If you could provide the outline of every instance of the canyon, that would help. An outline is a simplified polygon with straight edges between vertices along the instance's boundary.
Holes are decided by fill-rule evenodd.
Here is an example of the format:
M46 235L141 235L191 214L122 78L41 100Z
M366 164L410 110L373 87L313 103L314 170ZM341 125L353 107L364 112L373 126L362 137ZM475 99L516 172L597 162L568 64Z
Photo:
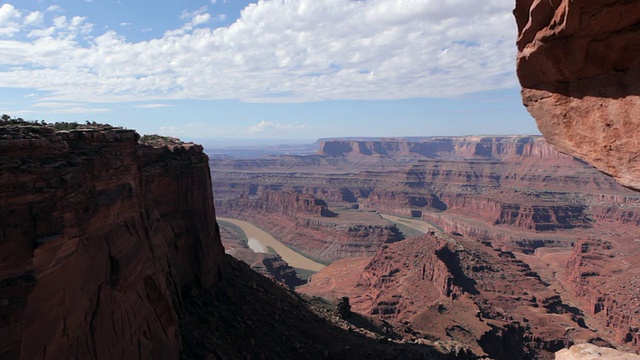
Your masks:
M552 353L574 343L591 341L600 344L614 344L624 349L638 349L635 293L639 293L638 284L629 280L637 254L637 227L640 223L640 196L578 159L560 153L539 136L476 136L449 138L367 139L339 139L322 141L317 154L302 156L283 155L250 159L237 159L212 156L211 163L216 208L219 214L251 221L298 251L331 264L312 277L309 284L298 289L303 293L336 299L348 295L356 311L398 324L407 323L422 336L459 341L476 353L498 358L552 357ZM419 236L407 229L413 220L424 222ZM368 229L368 234L358 237L360 229Z
M63 359L72 358L95 359L133 358L144 359L238 359L266 357L312 359L339 358L369 359L375 356L385 359L404 357L411 359L435 358L456 359L459 353L452 347L380 341L382 332L371 325L366 331L340 320L331 306L317 301L311 303L270 280L253 272L249 267L225 254L215 216L208 159L201 146L172 139L152 139L153 146L142 143L136 131L99 125L67 131L59 131L44 125L0 126L0 229L0 359ZM276 258L268 263L286 274L291 269Z
M613 353L597 346L640 352L640 277L636 265L640 255L640 201L637 163L637 61L638 4L628 1L517 0L514 13L518 26L518 75L523 87L523 100L545 137L501 136L324 140L316 155L290 155L243 159L205 155L199 145L176 141L142 144L136 131L98 127L59 132L45 126L0 126L0 235L0 359L69 358L219 359L236 358L464 359L487 355L497 359L553 358L570 358ZM328 302L287 290L276 281L294 288L295 271L274 254L249 255L237 235L218 226L215 213L254 222L300 253L327 264L298 292L330 298L350 297L354 312L352 319L341 319ZM285 274L280 278L267 279L224 253L221 235L268 275ZM571 155L578 156L619 181L623 186Z

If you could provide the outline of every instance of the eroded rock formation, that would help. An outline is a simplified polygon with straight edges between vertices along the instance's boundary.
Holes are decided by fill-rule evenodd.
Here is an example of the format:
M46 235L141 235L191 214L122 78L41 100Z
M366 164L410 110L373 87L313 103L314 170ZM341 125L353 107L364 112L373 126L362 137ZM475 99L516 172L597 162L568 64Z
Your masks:
M640 355L636 355L625 353L609 348L601 347L591 344L579 344L571 347L571 348L562 350L557 353L555 359L558 360L597 360L601 359L605 360L640 360Z
M633 1L605 0L600 1L540 0L517 0L514 12L519 32L518 45L517 72L523 89L522 94L524 104L536 120L540 130L547 140L560 150L581 158L612 176L626 186L640 190L640 90L640 59L637 54L640 43L640 3Z
M132 130L84 130L57 132L45 127L0 127L0 229L0 339L0 358L14 359L61 358L111 359L116 358L177 359L182 345L179 322L185 298L202 288L214 285L221 277L223 251L216 230L207 157L200 146L186 144L182 146L156 148L138 144L138 135Z
M432 228L455 240L459 248L444 240L433 241L432 237L415 237L384 244L365 270L362 258L359 269L352 268L348 258L322 270L316 282L313 277L307 293L331 297L350 296L354 309L395 322L405 322L434 337L478 344L475 351L506 358L553 357L553 352L574 342L594 341L601 345L611 344L627 349L636 349L636 287L628 279L636 273L625 265L636 263L638 255L634 248L640 223L640 195L620 185L588 164L557 151L540 137L477 137L366 141L324 141L320 156L283 156L260 159L219 159L213 167L214 189L220 209L236 208L242 199L258 199L265 193L305 193L327 201L328 207L337 212L393 214L428 221ZM593 253L580 253L581 240L611 244L609 249L591 248ZM295 223L279 221L273 224L262 223L267 231L295 228ZM355 286L355 271L362 271L360 286ZM624 301L614 301L619 295Z
M548 288L537 273L512 253L492 249L459 236L455 237L433 231L428 234L381 246L380 250L363 271L358 286L362 288L361 295L354 298L353 303L356 310L411 324L415 329L437 338L453 338L464 343L478 353L485 353L495 359L538 358L550 358L554 352L577 340L585 341L593 337L586 329L581 312L565 303L559 294Z
M359 141L372 149L379 149L379 153L362 152L348 141L323 141L320 156L282 156L263 159L228 159L212 161L215 194L219 213L238 208L243 199L255 199L270 191L293 191L312 195L333 204L333 208L348 206L428 220L447 230L529 253L542 246L568 246L581 232L588 233L605 223L623 227L637 226L640 221L640 197L581 161L560 153L539 137L516 136L512 137L473 137L403 140ZM328 149L345 147L345 152L327 155ZM426 148L430 151L417 151Z

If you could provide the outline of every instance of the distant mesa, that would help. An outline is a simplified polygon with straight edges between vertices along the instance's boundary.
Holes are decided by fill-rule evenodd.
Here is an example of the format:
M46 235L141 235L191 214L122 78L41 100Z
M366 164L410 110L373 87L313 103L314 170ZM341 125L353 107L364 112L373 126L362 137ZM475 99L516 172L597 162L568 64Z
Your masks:
M349 157L367 156L374 157L413 158L420 157L433 159L440 158L463 158L476 157L480 159L500 158L523 155L526 150L536 143L545 143L540 136L524 135L515 135L511 136L475 136L453 137L403 138L360 139L356 140L350 139L324 139L320 141L319 155L344 158Z

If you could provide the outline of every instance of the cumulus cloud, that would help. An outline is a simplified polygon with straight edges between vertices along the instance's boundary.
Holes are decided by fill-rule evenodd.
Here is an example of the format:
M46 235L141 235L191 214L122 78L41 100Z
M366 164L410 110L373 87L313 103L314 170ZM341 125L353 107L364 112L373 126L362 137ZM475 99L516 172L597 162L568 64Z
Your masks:
M516 31L511 14L511 3L500 0L408 0L400 2L396 0L293 0L289 1L261 1L247 6L231 26L214 28L211 24L214 20L205 7L182 14L183 27L165 32L162 37L140 42L131 42L113 30L96 35L89 18L54 16L50 23L20 22L25 15L9 3L0 7L0 46L0 87L31 88L47 92L49 99L75 101L125 101L187 99L234 99L250 102L297 102L333 99L393 99L423 97L452 97L474 92L517 86L514 69ZM47 11L63 11L52 6Z
M0 37L12 37L16 33L20 32L20 26L18 22L22 15L22 13L18 10L11 4L3 4L0 8Z
M62 12L63 10L61 6L57 5L51 5L45 10L48 12Z

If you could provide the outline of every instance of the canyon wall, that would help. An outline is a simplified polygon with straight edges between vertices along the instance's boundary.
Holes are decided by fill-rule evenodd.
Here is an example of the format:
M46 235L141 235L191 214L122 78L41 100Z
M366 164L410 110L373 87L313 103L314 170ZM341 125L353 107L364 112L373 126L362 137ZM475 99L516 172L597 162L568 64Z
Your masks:
M514 12L519 32L518 41L517 73L522 87L522 96L524 104L536 120L540 130L547 140L560 150L581 158L617 179L625 186L640 189L640 140L637 135L640 131L640 60L637 55L637 50L640 45L640 3L633 1L603 0L572 1L568 0L541 1L537 0L517 0Z
M640 349L640 279L640 270L634 266L632 261L640 258L640 238L630 243L606 241L598 239L582 239L577 242L570 257L566 263L567 283L583 309L589 314L602 321L607 329L612 332L616 341L636 349Z
M453 158L488 158L499 159L517 156L542 156L563 159L570 159L570 157L555 151L539 138L525 135L526 136L473 136L451 137L430 137L415 139L398 138L374 140L353 140L327 139L320 142L320 149L317 154L333 157L346 157L357 156L392 157L396 159L406 157L421 157L434 159Z
M363 140L325 140L319 155L293 158L221 159L212 164L217 210L238 208L240 202L260 198L266 193L303 193L324 200L334 212L359 214L375 212L398 215L429 222L432 228L452 238L466 250L454 250L447 241L410 237L405 240L381 242L381 248L363 274L358 289L346 288L347 294L363 294L362 300L354 301L354 309L395 322L405 322L440 339L473 339L481 351L505 357L507 347L491 349L490 343L511 344L529 354L550 354L571 342L594 341L601 345L612 344L628 349L637 349L634 284L625 284L633 271L617 265L637 262L637 229L640 222L640 194L626 188L588 164L557 151L542 138L533 136ZM580 247L580 239L611 243L615 250L600 257L596 272L582 256L574 250ZM294 231L308 223L274 220L262 223L267 231ZM614 302L615 297L593 289L608 289L626 300ZM558 315L567 318L563 326L552 325ZM583 332L584 327L598 331L600 339ZM443 318L460 318L461 329ZM438 301L447 309L462 309L458 312L441 310ZM315 236L321 238L323 229L318 227ZM476 292L463 290L472 283ZM364 252L352 251L350 256L360 256ZM522 288L512 288L515 278ZM430 149L421 153L417 150L420 146ZM276 219L278 214L272 213L268 219ZM460 268L447 268L457 263Z
M293 191L312 195L338 207L348 206L428 220L451 231L498 243L503 246L530 252L541 245L570 246L571 236L568 231L589 232L600 224L628 227L637 225L640 220L640 195L626 189L585 163L558 152L540 137L528 136L429 138L425 140L390 139L377 141L324 140L321 144L320 156L255 159L228 159L212 161L216 199L239 201L243 198L260 197L264 191ZM222 202L217 204L220 212L235 204ZM431 149L423 154L409 149L421 147ZM375 153L362 148L379 149Z
M28 359L43 358L69 358L104 359L122 358L177 359L182 343L179 326L184 300L202 288L211 286L220 281L223 252L215 225L208 160L200 146L189 144L157 148L139 144L138 135L132 130L79 130L55 132L47 127L0 127L0 191L1 205L0 264L0 358Z

